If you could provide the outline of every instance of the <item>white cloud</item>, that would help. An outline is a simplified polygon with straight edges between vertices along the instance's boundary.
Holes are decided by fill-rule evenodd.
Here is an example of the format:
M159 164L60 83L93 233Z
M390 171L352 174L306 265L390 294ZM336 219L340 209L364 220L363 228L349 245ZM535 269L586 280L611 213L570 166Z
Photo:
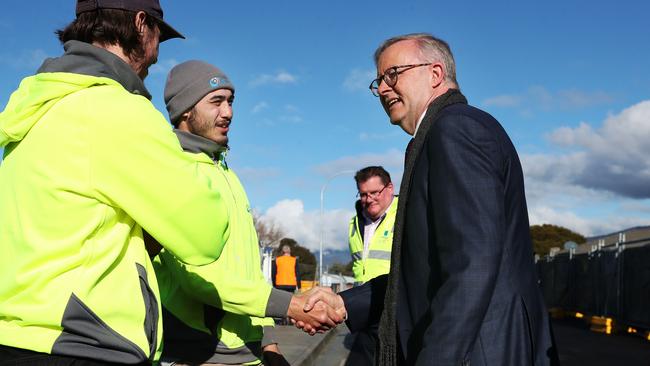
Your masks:
M295 115L284 115L279 117L280 121L296 124L303 122L303 118L301 116Z
M315 170L322 175L328 177L342 171L356 171L362 167L373 165L381 165L390 173L393 181L398 181L402 174L404 159L404 153L396 149L391 149L384 153L368 153L351 156L347 156L316 166Z
M620 217L595 219L591 218L587 219L567 210L557 210L547 206L539 206L529 210L530 225L536 225L549 224L560 225L570 229L587 237L605 234L637 226L643 226L648 225L648 220L641 218Z
M521 109L522 113L530 114L532 110L540 110L544 111L555 110L578 109L611 103L615 98L611 95L602 91L583 91L575 89L560 90L555 92L552 92L541 86L532 86L522 93L514 94L503 94L488 98L482 101L482 105L486 107L513 108Z
M237 168L235 171L242 181L246 181L255 182L265 181L272 178L275 178L281 175L280 169L271 167L265 168L256 168L245 167L241 168Z
M163 60L160 60L149 68L149 74L152 75L162 75L166 76L171 69L175 66L179 64L179 62L175 59L167 59Z
M482 104L487 107L493 107L491 106L506 108L519 106L521 104L522 98L518 96L512 95L500 95L493 97L489 98L483 101Z
M390 140L394 139L404 134L401 130L395 130L395 131L387 133L380 134L378 133L370 133L364 132L360 133L359 137L360 141L371 141Z
M252 112L254 114L258 113L265 109L269 108L269 104L267 102L263 101L258 103L253 107Z
M279 82L280 83L294 83L297 81L297 77L286 72L279 72L275 77L275 81Z
M328 249L339 250L347 248L347 232L349 219L354 215L354 211L344 210L328 210L323 213L322 220L319 210L309 211L305 211L303 202L300 200L285 199L278 202L263 213L260 218L260 220L274 225L284 232L286 237L294 238L299 244L308 248L312 251L316 251L319 249L321 230L323 234L323 248Z
M294 124L298 124L303 122L303 119L300 113L300 109L296 106L291 104L284 105L284 111L286 114L281 115L278 117L279 121Z
M612 96L602 91L586 92L578 90L573 89L569 90L565 90L558 92L558 97L563 105L568 108L583 108L603 104L611 103L614 99Z
M291 113L297 113L299 112L299 108L294 105L288 104L284 106L284 108L286 112Z
M650 101L645 101L627 108L618 114L609 116L599 127L581 123L575 128L561 127L548 135L550 142L567 149L565 153L522 155L521 160L526 182L526 193L531 224L549 223L564 226L588 236L610 232L638 225L647 225L650 221L650 158L650 145L646 143L650 138Z
M583 122L576 128L562 127L549 134L550 141L564 147L570 147L574 152L558 156L543 155L535 157L529 157L528 172L534 176L571 183L587 188L612 192L625 197L638 198L650 198L650 143L650 100L636 104L624 110L620 114L609 116L600 127L595 128Z
M253 79L249 84L252 87L256 87L268 84L294 84L298 82L298 77L289 73L285 71L280 71L275 74L262 74Z
M47 58L52 56L47 54L43 49L35 49L31 50L24 50L19 52L8 54L4 54L0 55L0 64L4 64L16 69L27 69L32 70L37 68L42 65L43 61Z
M360 91L358 90L368 91L368 87L373 79L376 77L376 72L373 70L352 69L349 73L343 83L343 89L350 91Z

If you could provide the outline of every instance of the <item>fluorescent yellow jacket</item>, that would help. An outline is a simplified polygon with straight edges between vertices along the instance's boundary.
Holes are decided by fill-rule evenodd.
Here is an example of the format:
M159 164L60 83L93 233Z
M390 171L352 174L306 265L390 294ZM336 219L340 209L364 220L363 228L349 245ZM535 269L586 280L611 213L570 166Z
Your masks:
M220 192L228 211L229 223L229 236L219 259L211 264L199 267L180 263L163 250L153 262L158 276L164 311L164 356L184 362L238 364L260 361L264 326L273 326L273 319L264 316L285 316L290 300L290 294L274 289L264 278L261 269L259 246L249 202L245 191L236 175L225 163L226 149L207 139L187 132L176 130L177 135L185 151L201 162L200 169L205 176L209 177L211 186Z
M158 359L161 351L162 329L157 281L143 242L143 227L178 259L196 265L212 263L220 254L227 236L227 211L218 192L210 188L208 179L199 175L198 162L184 152L163 116L154 108L142 83L128 65L111 53L84 43L67 42L64 57L48 60L37 74L23 80L0 115L0 146L6 147L0 169L0 339L0 344L47 353L129 364ZM78 67L84 74L74 72Z
M365 282L380 275L390 272L390 264L393 234L393 229L397 211L398 197L394 197L392 202L386 212L385 216L377 228L370 242L367 258L363 259L364 243L361 233L363 226L359 222L359 218L363 219L359 202L357 202L357 215L350 220L349 233L349 246L353 262L353 271L356 281L361 282Z

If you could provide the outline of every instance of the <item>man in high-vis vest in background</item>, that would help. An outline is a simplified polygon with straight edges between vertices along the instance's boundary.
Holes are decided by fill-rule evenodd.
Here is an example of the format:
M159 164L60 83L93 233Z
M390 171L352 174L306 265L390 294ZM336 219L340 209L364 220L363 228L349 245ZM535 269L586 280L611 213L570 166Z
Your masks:
M273 285L275 288L293 293L296 289L300 289L300 273L298 267L297 257L291 255L291 247L285 243L281 248L282 254L275 259L272 264L272 275Z
M355 176L359 199L355 205L357 215L350 220L349 235L349 245L353 263L353 270L356 283L360 284L380 275L388 273L390 269L391 250L393 237L393 228L396 215L398 198L394 196L394 188L389 174L382 166L369 166L358 171ZM346 365L373 365L377 338L377 327L365 331L356 333L356 338L349 357Z

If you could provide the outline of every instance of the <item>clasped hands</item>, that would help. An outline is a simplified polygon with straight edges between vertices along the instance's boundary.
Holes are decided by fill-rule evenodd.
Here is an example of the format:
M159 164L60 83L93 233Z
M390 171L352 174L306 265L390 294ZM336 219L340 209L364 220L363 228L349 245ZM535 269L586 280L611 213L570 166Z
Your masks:
M322 333L335 327L346 319L346 310L342 298L330 289L325 287L315 287L304 293L293 296L287 314L295 326L300 329L311 335L318 333Z

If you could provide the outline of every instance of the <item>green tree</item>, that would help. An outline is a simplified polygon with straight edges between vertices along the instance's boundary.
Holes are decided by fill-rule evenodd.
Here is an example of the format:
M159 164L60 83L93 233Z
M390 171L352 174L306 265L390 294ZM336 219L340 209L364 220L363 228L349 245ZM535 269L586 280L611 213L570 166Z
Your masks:
M287 238L282 238L274 255L282 255L281 249L283 245L289 245L291 249L291 254L297 258L298 264L298 270L300 271L301 279L303 280L314 281L316 270L316 258L310 250L298 244L295 239Z
M352 269L353 261L348 262L350 263L345 264L339 263L335 263L330 266L328 270L329 273L333 273L340 274L347 276L352 276L354 275Z
M586 242L586 240L584 236L569 229L560 226L548 224L541 225L534 225L530 227L530 232L533 245L533 251L541 256L548 254L551 247L558 247L562 249L565 242L572 241L578 244Z

